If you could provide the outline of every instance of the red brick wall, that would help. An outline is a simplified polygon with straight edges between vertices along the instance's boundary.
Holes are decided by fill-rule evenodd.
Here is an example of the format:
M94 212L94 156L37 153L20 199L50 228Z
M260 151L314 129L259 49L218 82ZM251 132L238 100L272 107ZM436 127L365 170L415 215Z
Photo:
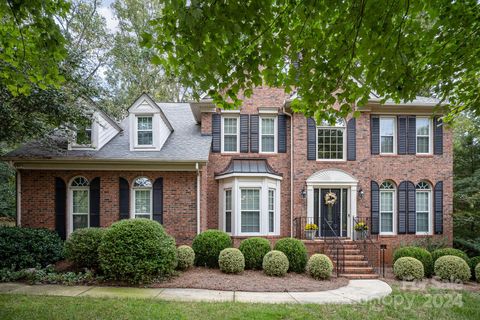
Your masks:
M153 181L157 178L163 177L164 193L164 226L167 232L176 238L177 243L190 243L196 233L196 172L153 172L87 171L65 171L21 170L22 186L22 226L31 227L43 227L51 229L55 229L55 177L61 177L67 184L75 176L81 175L90 180L96 177L100 177L101 183L100 216L100 225L105 228L119 219L119 177L126 178L131 185L134 178L144 175Z

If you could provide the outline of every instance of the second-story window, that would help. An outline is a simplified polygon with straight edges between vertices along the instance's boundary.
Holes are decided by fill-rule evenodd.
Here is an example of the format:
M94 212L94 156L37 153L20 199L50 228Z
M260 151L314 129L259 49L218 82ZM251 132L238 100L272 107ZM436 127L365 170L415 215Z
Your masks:
M261 117L261 124L260 128L261 140L261 146L260 151L263 153L275 153L275 129L276 125L275 117Z
M333 126L327 123L323 123L317 127L317 160L345 160L345 150L346 146L345 131L345 121L339 118Z
M89 122L88 123L82 126L77 130L76 139L76 144L81 145L91 145L92 143L92 124L93 123Z
M431 147L430 139L430 133L431 129L430 124L430 119L426 117L416 117L416 141L417 151L416 149L417 154L427 154L431 153L430 149Z
M238 117L223 117L223 124L222 128L223 136L222 134L223 139L222 144L223 148L223 152L238 152L239 140L238 142L239 134Z
M151 116L138 116L137 119L137 145L142 146L149 146L153 145L153 117Z
M394 154L395 152L395 117L380 117L380 153L385 154Z

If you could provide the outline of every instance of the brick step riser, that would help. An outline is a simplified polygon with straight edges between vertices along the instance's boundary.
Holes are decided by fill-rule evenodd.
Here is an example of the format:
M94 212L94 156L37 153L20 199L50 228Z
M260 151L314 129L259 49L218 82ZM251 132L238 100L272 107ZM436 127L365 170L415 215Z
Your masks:
M347 274L373 274L375 273L373 269L370 267L345 267L344 269L344 273Z
M376 274L340 274L340 277L343 277L349 279L377 279L380 277Z

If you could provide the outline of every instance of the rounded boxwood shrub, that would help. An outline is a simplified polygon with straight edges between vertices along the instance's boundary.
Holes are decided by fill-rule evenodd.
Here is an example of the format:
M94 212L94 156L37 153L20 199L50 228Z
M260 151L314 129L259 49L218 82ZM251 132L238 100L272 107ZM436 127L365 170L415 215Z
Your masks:
M433 263L432 254L425 249L420 247L410 246L404 246L406 247L401 247L395 250L393 258L394 264L399 258L406 257L410 257L414 258L418 260L422 263L424 270L424 275L427 277L431 277L433 273Z
M286 255L280 251L274 250L267 253L264 257L262 265L265 273L270 276L276 276L280 277L284 276L287 272L289 268L289 261Z
M287 257L289 262L289 271L300 273L304 273L307 262L308 257L306 248L303 242L300 240L292 238L283 238L278 241L275 245L274 250L280 251L284 253Z
M245 260L245 269L261 269L264 257L271 249L270 243L267 239L263 238L249 238L242 241L238 249L243 253Z
M219 230L208 230L201 233L194 238L192 245L192 247L195 253L195 264L198 266L207 266L213 268L218 267L218 258L221 251L232 246L232 242L230 236L226 233Z
M221 271L225 273L239 273L244 271L245 265L245 261L244 257L242 253L239 249L233 248L226 248L220 252L218 261L219 265Z
M475 268L475 273L477 282L480 282L480 264L479 262Z
M466 253L458 249L452 248L445 248L441 249L437 249L432 252L432 257L434 264L438 258L449 255L452 256L456 256L462 258L466 263L470 265L470 260Z
M472 279L478 279L476 275L476 267L480 262L480 256L476 256L472 258L470 258L470 267L472 275Z
M186 245L182 245L177 248L177 251L178 263L177 268L180 270L184 270L188 269L194 265L195 255L195 254L192 248Z
M0 227L0 269L4 268L12 270L18 270L28 268L34 268L38 266L45 267L50 264L53 264L64 258L64 246L63 242L57 233L48 229L38 228L8 227Z
M393 272L398 279L407 281L420 280L424 277L424 266L421 261L415 258L409 257L401 257L395 261L393 268Z
M329 257L323 254L313 254L309 259L307 263L307 267L306 267L308 274L316 280L320 280L329 279L332 273L333 269L333 264Z
M99 265L98 250L104 233L104 229L98 228L82 228L74 231L66 241L65 244L65 257L79 267L86 268L93 268L97 269Z
M435 262L434 268L435 274L443 280L456 281L460 281L465 282L469 280L471 276L470 268L468 264L461 258L457 256L449 255L438 257L438 259Z
M148 282L157 277L170 275L177 266L177 253L175 240L166 233L161 225L156 221L145 219L130 219L128 220L122 220L113 224L110 228L106 229L99 248L99 255L100 267L107 278L116 280L127 281L133 283L141 283Z

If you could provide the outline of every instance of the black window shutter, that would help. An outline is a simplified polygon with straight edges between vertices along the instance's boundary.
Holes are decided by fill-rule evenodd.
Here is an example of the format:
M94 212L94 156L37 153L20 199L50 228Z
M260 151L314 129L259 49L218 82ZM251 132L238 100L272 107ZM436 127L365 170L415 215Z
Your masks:
M434 188L434 233L437 234L442 234L443 232L443 181L438 181L440 182L437 182Z
M373 181L371 181L371 234L379 234L379 209L380 211L379 204L379 186L377 182Z
M90 181L90 227L99 227L100 225L100 179L101 178L97 177Z
M414 116L409 116L408 119L408 129L407 133L408 141L408 145L407 150L408 154L416 154L416 117Z
M123 178L119 177L119 218L122 219L128 219L130 215L130 193L129 184L127 180Z
M66 240L66 184L62 178L56 177L55 180L55 229L61 238L62 239Z
M219 114L214 113L213 115L212 113L212 152L217 153L221 152L221 115Z
M397 143L397 152L399 155L403 155L407 154L407 117L403 116L399 116L397 122L398 126Z
M154 183L153 186L153 220L154 220L162 224L163 224L163 178L157 178Z
M350 161L355 161L356 159L356 120L355 118L351 118L347 123L347 160Z
M434 154L437 155L442 155L443 153L443 125L442 121L439 117L435 117L433 122L434 126L433 130L434 134Z
M254 153L258 153L259 151L259 116L257 115L250 115L250 152Z
M404 234L406 233L407 211L407 183L408 182L404 181L399 184L398 189L398 217L397 230L398 234Z
M412 182L408 181L407 184L407 198L408 196L407 203L407 222L408 228L407 232L410 234L415 234L416 232L416 191L415 186Z
M317 159L317 155L316 136L316 123L314 119L312 118L308 118L307 121L307 160L315 160Z
M380 124L379 117L377 116L372 116L371 119L371 125L370 123L371 129L371 154L376 155L380 153Z
M286 130L287 132L286 123L286 115L284 114L279 114L278 117L278 144L277 149L279 153L286 153L286 137L287 135Z
M243 114L241 115L240 116L240 152L244 153L248 153L249 149L249 115Z

